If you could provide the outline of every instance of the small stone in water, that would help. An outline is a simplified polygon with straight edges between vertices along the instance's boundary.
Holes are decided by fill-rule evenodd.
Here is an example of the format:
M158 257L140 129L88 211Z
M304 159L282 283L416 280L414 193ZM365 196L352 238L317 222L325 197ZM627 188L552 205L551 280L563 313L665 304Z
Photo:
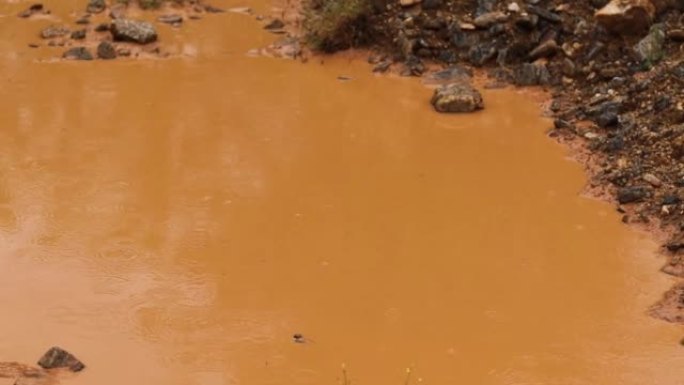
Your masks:
M74 372L78 372L84 369L85 365L74 356L68 352L58 347L53 347L44 354L39 361L38 365L45 369L64 368L68 368Z

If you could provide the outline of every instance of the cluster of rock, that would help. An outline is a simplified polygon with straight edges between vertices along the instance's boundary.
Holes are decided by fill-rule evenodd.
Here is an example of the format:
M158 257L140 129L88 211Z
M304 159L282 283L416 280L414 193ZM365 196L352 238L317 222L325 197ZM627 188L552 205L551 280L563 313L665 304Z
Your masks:
M158 35L155 25L146 21L132 19L127 17L127 3L119 2L111 6L104 0L89 0L84 14L75 21L76 27L71 27L64 25L52 25L42 30L40 34L41 39L48 40L48 46L61 46L70 47L63 54L63 59L78 60L92 60L96 58L106 60L114 59L120 56L127 56L136 55L141 51L154 54L160 54L160 48L154 44L158 39ZM199 19L199 13L218 13L224 10L208 5L203 5L193 0L186 4L190 11L188 18ZM179 27L186 18L180 13L167 13L159 16L157 22ZM47 13L42 4L35 4L18 14L19 17L28 18L35 15ZM107 12L111 21L107 22L94 23L90 22L95 15ZM29 45L35 48L40 46L36 44Z
M684 278L684 91L684 0L480 0L474 1L422 0L388 0L387 4L371 16L370 31L380 55L374 55L372 62L379 73L397 65L404 76L422 76L427 70L426 62L439 62L448 68L479 67L498 83L522 86L545 86L553 93L551 111L555 119L551 135L565 141L578 141L593 154L591 187L612 195L619 211L624 214L623 221L631 223L655 221L673 233L672 239L665 245L672 257L664 272ZM483 106L471 87L448 85L436 90L432 100L436 110L451 112L474 111ZM670 296L678 298L679 314L666 319L684 322L684 296Z

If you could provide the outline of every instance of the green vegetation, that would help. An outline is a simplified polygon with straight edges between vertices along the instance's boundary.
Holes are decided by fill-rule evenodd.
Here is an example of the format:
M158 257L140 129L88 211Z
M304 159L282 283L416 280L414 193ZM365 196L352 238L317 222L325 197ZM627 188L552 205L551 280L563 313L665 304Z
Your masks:
M367 35L368 20L373 8L369 0L304 0L303 12L305 20L303 24L306 42L313 49L328 52L332 52L360 45L365 42Z

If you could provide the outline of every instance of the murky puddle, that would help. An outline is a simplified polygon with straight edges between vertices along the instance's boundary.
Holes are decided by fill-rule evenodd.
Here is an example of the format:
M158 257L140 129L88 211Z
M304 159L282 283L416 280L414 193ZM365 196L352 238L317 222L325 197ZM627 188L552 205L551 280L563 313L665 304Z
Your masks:
M336 58L302 63L247 57L244 53L273 39L249 15L227 14L187 24L178 31L162 27L162 40L182 57L166 60L75 63L40 61L59 52L25 46L48 21L23 21L13 17L28 2L0 4L0 193L0 360L32 362L48 347L57 343L79 355L89 369L63 383L172 385L373 384L611 385L680 384L684 374L679 328L650 318L644 314L671 282L657 272L660 263L648 238L623 227L612 206L578 196L585 176L544 133L549 125L533 102L512 91L487 91L485 112L467 116L437 115L426 104L431 92L414 79L374 77L365 63ZM80 0L48 4L58 17L83 8ZM252 5L266 13L265 3L223 2L220 6ZM294 333L301 333L306 343L294 343Z

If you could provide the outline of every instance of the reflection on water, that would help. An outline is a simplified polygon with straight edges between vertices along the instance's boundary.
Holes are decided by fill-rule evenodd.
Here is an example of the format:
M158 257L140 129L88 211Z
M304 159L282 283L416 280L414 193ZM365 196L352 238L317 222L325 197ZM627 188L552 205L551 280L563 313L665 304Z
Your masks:
M431 92L414 80L374 77L365 64L337 58L305 65L244 55L248 50L272 39L248 15L226 14L188 24L178 31L162 27L162 39L172 51L189 53L170 60L77 63L45 62L56 51L26 47L45 22L0 18L0 249L0 304L4 310L0 323L0 359L33 362L45 348L58 343L84 359L89 369L67 382L75 384L331 384L343 382L342 364L353 384L403 384L411 367L410 383L533 384L676 385L684 373L678 341L679 328L647 318L644 311L670 283L658 273L653 244L621 226L610 206L578 197L584 178L578 166L564 159L563 151L543 135L548 126L533 103L511 91L486 91L486 112L467 116L434 115L426 102ZM65 21L81 2L60 1L49 6ZM3 3L0 14L12 15L29 3ZM307 343L293 343L292 334L303 333ZM351 76L352 81L338 82L338 75ZM267 4L248 4L267 12ZM246 5L227 1L220 6Z

